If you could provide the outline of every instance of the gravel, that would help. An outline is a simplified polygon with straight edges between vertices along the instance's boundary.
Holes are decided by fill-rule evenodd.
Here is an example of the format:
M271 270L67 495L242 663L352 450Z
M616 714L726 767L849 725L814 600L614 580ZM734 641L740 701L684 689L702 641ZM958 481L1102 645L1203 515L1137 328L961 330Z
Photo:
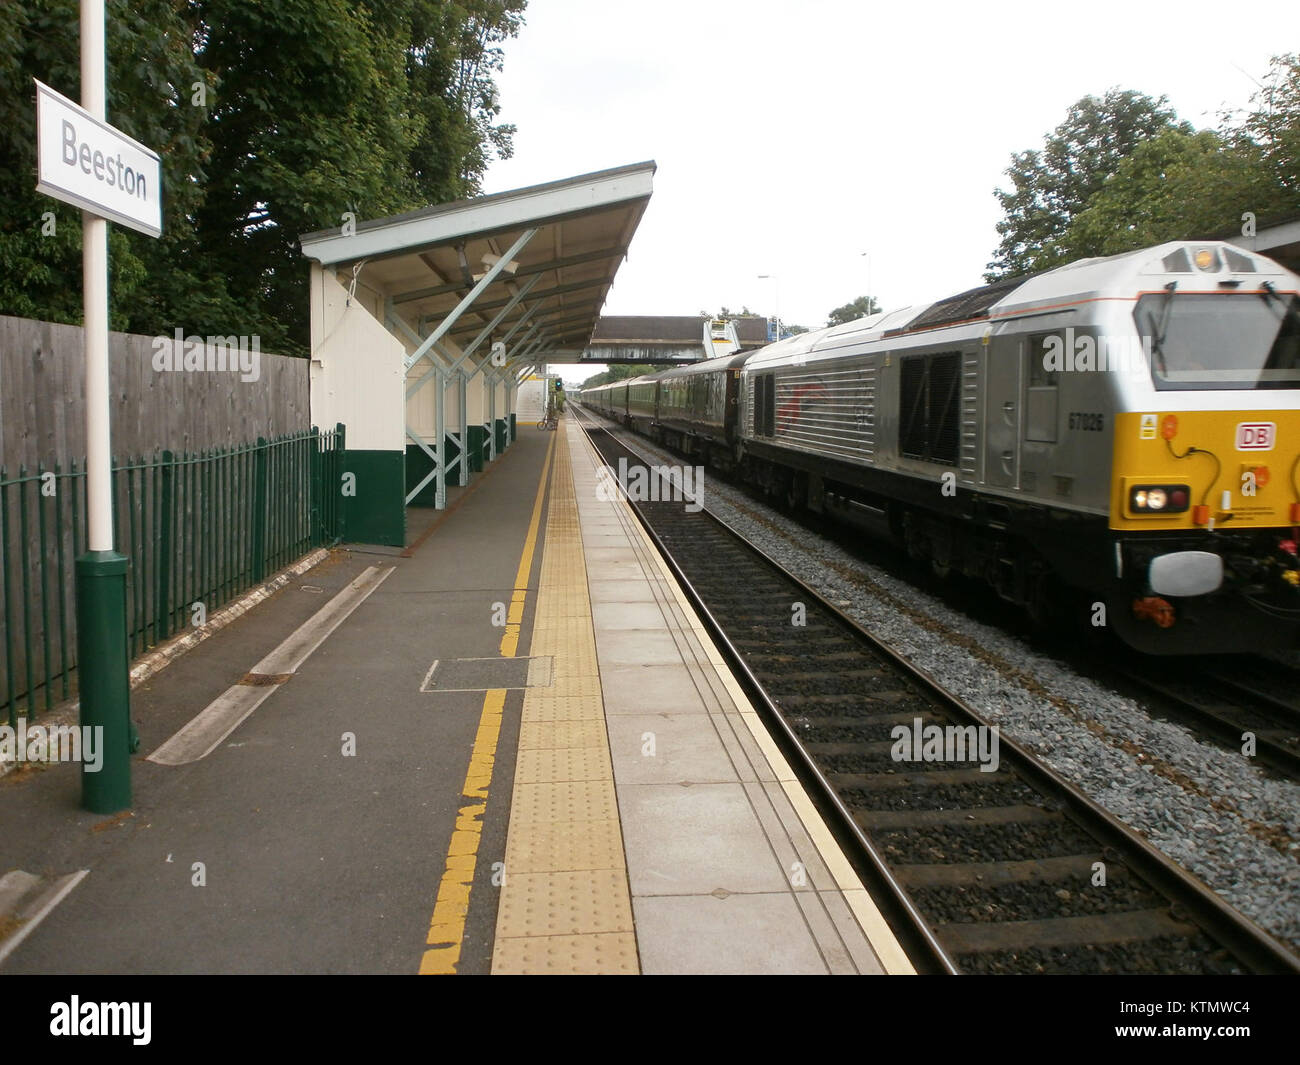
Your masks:
M857 557L716 477L705 477L705 506L744 536L982 714L1008 737L1024 746L1267 930L1300 951L1300 784L1273 778L1243 755L1197 739L1187 728L1152 716L1142 704L1109 690L1055 657L1006 632L973 619L878 566ZM666 464L682 464L682 459L637 437L637 449ZM1300 670L1300 653L1277 658ZM1099 956L1098 969L1110 967Z

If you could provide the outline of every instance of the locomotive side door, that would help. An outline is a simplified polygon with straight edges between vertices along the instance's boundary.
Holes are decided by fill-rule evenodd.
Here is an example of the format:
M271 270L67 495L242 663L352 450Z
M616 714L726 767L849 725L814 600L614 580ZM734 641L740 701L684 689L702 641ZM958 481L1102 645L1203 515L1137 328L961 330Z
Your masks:
M1022 344L1021 337L1014 334L1000 335L995 331L983 348L985 360L985 387L983 403L983 423L986 429L984 443L984 483L990 486L1012 488L1019 488L1023 416L1022 398L1024 394Z

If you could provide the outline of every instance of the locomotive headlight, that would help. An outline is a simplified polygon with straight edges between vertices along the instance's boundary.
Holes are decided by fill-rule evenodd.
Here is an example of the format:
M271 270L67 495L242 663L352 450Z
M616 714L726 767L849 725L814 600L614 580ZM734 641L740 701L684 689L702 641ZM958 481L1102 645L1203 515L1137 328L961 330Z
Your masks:
M1128 492L1128 510L1131 515L1161 515L1182 513L1187 510L1190 497L1190 488L1186 485L1152 484L1130 484Z

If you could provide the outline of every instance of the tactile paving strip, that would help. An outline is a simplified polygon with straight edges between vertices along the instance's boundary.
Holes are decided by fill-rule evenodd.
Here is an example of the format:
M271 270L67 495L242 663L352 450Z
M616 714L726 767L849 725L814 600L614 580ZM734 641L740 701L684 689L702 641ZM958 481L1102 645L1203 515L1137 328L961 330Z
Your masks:
M630 896L597 664L596 647L571 463L567 449L560 448L553 468L530 656L549 656L554 664L550 686L525 691L492 968L492 973L638 974L639 968Z
M592 870L612 870L623 861L622 841L619 821L614 818L598 821L544 822L533 825L529 835L516 834L508 846L506 856L507 877L511 874Z
M521 749L548 749L589 748L598 749L606 747L608 742L603 722L597 719L570 721L551 718L546 720L533 720L522 723L519 745Z
M522 937L498 941L494 958L494 971L514 973L544 973L566 975L599 973L606 975L621 974L634 975L639 973L635 937L630 931L566 936Z
M511 820L519 819L521 824L608 820L618 818L616 794L612 780L525 783L516 785L511 806Z
M508 866L498 919L498 939L518 937L544 937L606 932L631 932L634 927L625 871L618 869L587 870L531 873L511 873ZM493 972L497 971L494 952Z

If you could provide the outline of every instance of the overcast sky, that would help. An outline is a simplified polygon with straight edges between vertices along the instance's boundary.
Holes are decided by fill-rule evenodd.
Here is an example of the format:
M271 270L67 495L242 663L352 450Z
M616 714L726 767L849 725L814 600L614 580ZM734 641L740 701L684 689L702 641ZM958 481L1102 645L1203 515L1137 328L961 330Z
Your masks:
M831 309L871 290L886 309L928 301L978 284L997 244L998 205L993 195L1013 152L1038 146L1077 99L1116 87L1167 96L1178 115L1200 128L1215 126L1222 108L1245 108L1273 53L1296 48L1300 17L1274 6L1267 17L1243 4L1116 2L1058 5L1041 3L871 3L842 0L654 0L530 0L521 36L505 44L505 70L499 77L504 120L517 124L514 158L490 166L484 191L497 192L653 158L658 164L653 196L603 310L609 314L689 314L743 306L793 322L816 329Z

